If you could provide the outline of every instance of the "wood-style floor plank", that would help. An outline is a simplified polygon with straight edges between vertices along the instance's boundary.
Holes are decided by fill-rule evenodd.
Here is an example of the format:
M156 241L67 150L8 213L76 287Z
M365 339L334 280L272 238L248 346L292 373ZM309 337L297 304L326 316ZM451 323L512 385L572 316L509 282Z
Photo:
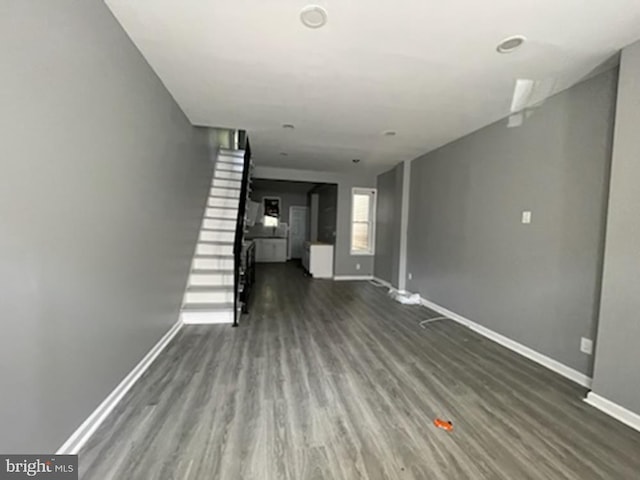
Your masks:
M400 305L389 298L384 290L366 282L338 282L308 279L294 264L259 265L250 316L236 329L226 326L187 326L181 331L80 452L80 478L84 480L315 479L417 480L498 479L582 480L589 479L640 479L640 434L582 403L586 390L450 320L436 320L421 329L419 321L440 316L422 307ZM455 428L450 434L431 425L436 416L451 420Z

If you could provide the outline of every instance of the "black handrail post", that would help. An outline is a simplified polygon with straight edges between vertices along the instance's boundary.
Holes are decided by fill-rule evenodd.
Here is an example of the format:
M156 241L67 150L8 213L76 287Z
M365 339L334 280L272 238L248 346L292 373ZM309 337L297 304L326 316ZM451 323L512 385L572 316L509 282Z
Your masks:
M239 202L234 243L234 318L233 327L237 327L239 323L238 321L239 313L238 303L239 299L240 277L240 271L242 263L243 240L244 234L244 227L250 174L251 158L251 152L249 140L244 133L243 138L245 141L245 149L243 169Z

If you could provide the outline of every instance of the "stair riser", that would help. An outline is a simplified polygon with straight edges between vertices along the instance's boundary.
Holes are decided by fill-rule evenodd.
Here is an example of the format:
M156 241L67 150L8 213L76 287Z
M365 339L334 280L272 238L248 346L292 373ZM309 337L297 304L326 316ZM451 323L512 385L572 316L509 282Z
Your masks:
M214 178L212 182L212 187L219 187L235 189L239 189L241 185L241 182L237 181L222 179Z
M227 198L209 197L207 202L208 206L213 207L235 208L237 209L239 205L239 200L236 198Z
M226 275L216 274L191 274L189 278L189 286L234 286L234 276L231 274Z
M240 181L242 180L242 173L224 171L222 170L216 170L214 176L215 178L222 179L226 179Z
M212 207L213 208L207 208L205 212L205 216L208 217L222 218L235 219L237 218L237 209L228 209Z
M233 323L233 310L227 311L203 312L182 312L180 317L184 324L229 324Z
M233 242L235 239L235 232L229 231L230 232L204 230L200 232L200 241L209 242Z
M199 243L196 247L196 255L233 255L233 245L223 245L209 244Z
M227 304L233 302L233 291L224 291L220 292L216 291L210 292L186 292L184 299L184 304L187 305L191 304L210 303L216 303Z
M218 154L217 161L220 162L231 163L239 165L244 165L244 157L242 156L238 156L230 155L222 152Z
M224 258L198 258L194 259L193 264L193 268L196 270L234 270L234 260L232 257Z
M242 173L244 170L244 166L240 164L229 163L218 161L216 164L216 171L230 171Z
M207 218L203 218L202 228L206 229L215 230L230 230L235 232L236 226L236 220L215 219Z
M212 196L230 198L236 199L238 202L240 191L238 190L232 190L223 188L219 188L213 187L210 191L210 195Z

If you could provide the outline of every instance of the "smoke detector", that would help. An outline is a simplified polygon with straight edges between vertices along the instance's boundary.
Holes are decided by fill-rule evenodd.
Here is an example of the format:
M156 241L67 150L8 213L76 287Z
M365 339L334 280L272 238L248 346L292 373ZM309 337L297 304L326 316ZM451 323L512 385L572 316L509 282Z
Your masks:
M514 51L522 46L526 40L526 37L520 35L517 35L506 38L499 43L496 50L500 53L507 54L505 53L510 53Z
M303 24L308 27L314 29L321 28L326 24L327 20L327 11L323 7L316 5L308 5L302 9L300 14L300 18Z

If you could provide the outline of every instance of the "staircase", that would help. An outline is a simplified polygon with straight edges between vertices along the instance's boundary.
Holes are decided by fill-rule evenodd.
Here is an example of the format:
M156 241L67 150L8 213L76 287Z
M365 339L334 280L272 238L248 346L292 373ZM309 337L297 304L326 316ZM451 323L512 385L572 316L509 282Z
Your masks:
M246 202L241 202L241 194L248 195L249 172L243 176L245 169L250 167L250 161L244 150L231 150L221 149L218 154L212 183L185 293L181 313L181 320L186 324L209 324L232 323L237 325L239 310L238 294L242 292L242 286L238 284L238 279L242 277L235 245L238 239L243 244L244 228L244 206Z

